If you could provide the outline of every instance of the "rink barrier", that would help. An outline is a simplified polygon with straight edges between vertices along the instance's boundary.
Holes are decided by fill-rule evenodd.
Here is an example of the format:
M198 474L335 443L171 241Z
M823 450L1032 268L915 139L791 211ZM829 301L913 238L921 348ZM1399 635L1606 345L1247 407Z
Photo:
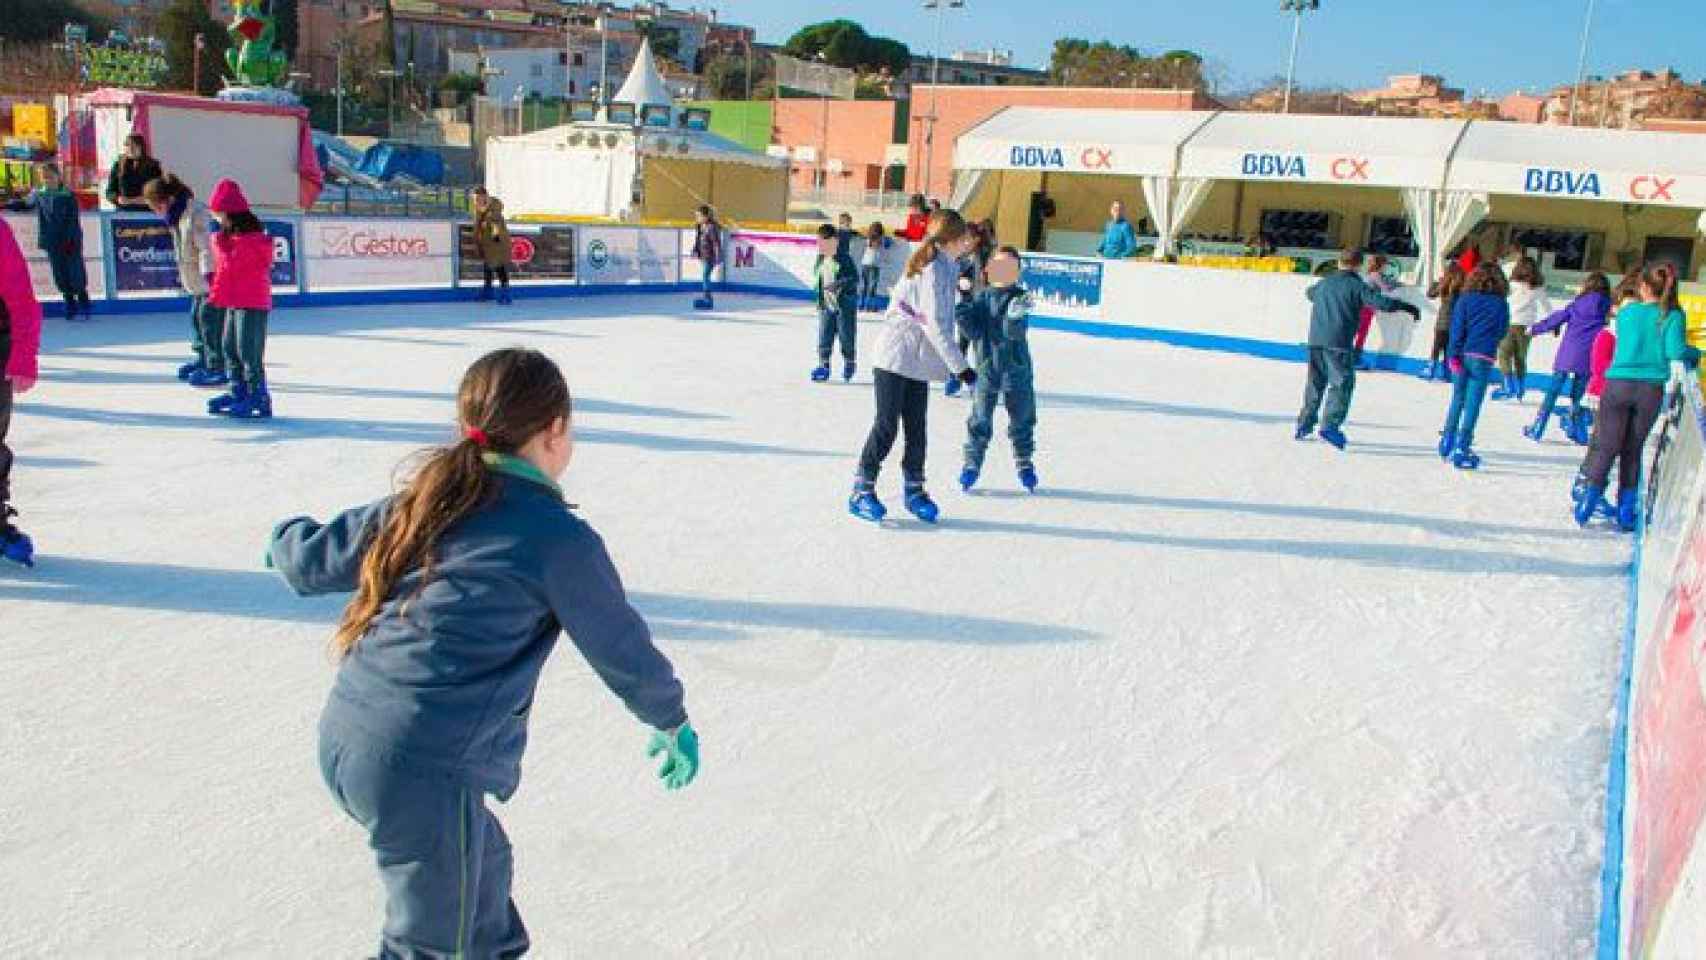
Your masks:
M1630 572L1630 607L1623 638L1606 791L1606 829L1596 956L1601 960L1633 960L1689 956L1706 938L1706 467L1706 422L1699 383L1690 377L1662 420L1643 491L1645 507Z

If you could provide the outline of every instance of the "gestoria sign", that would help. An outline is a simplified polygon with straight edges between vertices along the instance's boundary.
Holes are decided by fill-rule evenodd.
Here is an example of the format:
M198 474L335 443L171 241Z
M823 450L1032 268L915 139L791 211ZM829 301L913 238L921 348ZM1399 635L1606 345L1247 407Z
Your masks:
M320 221L311 219L304 222L303 247L307 252L309 274L316 289L435 285L448 283L453 270L454 226L446 221L334 219Z

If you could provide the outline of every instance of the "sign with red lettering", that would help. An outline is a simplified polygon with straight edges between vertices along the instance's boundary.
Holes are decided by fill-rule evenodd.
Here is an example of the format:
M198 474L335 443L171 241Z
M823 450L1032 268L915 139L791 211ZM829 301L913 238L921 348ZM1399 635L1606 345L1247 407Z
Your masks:
M397 286L401 287L449 285L451 277L455 237L451 222L397 219L376 220L335 218L323 220L311 219L304 221L303 242L311 285L318 290Z

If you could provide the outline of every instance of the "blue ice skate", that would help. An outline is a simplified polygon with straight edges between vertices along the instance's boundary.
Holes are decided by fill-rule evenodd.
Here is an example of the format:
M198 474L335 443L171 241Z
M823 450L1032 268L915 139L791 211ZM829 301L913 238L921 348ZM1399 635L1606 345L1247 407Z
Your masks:
M1030 493L1035 493L1039 481L1037 473L1033 465L1029 461L1018 463L1017 475L1019 483Z
M1502 386L1494 388L1490 395L1490 399L1497 401L1520 399L1521 390L1516 376L1507 374L1502 377Z
M1572 492L1574 500L1573 515L1579 525L1584 527L1597 516L1614 516L1614 510L1604 498L1604 486L1595 486L1579 480Z
M810 375L811 382L821 383L826 382L830 379L831 371L828 364L824 363L813 369Z
M222 371L214 371L203 368L199 368L189 377L188 382L191 386L201 388L209 388L228 385L230 381L229 375Z
M712 298L708 296L702 296L692 300L692 305L693 309L701 311L707 311L714 308L714 302Z
M1549 418L1549 414L1543 410L1538 415L1533 424L1522 428L1522 432L1525 437L1536 442L1542 441Z
M1586 447L1591 441L1592 414L1588 409L1583 408L1571 418L1566 429L1566 434L1573 443Z
M1348 444L1348 439L1340 428L1330 427L1321 430L1320 435L1323 440L1337 449L1343 451Z
M962 385L960 380L956 378L950 378L946 383L944 389L944 395L948 397L956 397L960 392Z
M505 288L498 294L497 303L500 305L511 305L513 302L512 296L509 290Z
M232 406L227 414L235 419L271 419L273 412L269 391L263 381L258 387L248 391L243 401Z
M1442 432L1437 448L1438 454L1442 460L1449 460L1456 447L1456 433L1450 429Z
M926 492L922 483L907 483L905 490L905 508L923 523L933 524L937 522L939 515L939 508Z
M847 361L844 365L842 373L844 382L850 383L855 376L857 368L855 362L851 361Z
M1639 493L1635 490L1619 490L1616 508L1616 521L1621 532L1632 533L1637 529L1639 518Z
M33 567L33 543L30 538L10 522L9 518L16 515L16 510L8 506L2 506L0 510L0 557L26 567Z
M1452 465L1458 470L1477 470L1482 462L1480 456L1474 452L1468 444L1464 444L1454 451L1451 458Z
M886 516L886 508L876 496L872 483L861 480L854 483L852 495L849 500L849 513L859 519L879 524Z
M1314 427L1298 426L1295 431L1294 439L1298 441L1302 441L1310 439L1314 434Z
M180 366L175 373L178 380L188 382L196 372L203 369L201 364L198 360L193 360Z
M241 381L236 381L231 384L230 392L208 400L207 409L210 415L230 415L231 410L240 404L246 404L249 392L247 384Z
M959 483L963 492L970 492L976 484L980 475L980 470L973 466L967 465L963 467L959 477Z

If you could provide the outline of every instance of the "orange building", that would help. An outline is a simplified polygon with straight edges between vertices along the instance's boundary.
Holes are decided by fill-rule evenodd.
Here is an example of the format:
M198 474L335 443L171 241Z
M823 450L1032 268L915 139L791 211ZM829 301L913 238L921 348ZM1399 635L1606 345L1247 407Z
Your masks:
M904 117L904 104L891 100L857 100L781 99L776 101L771 142L788 148L792 158L791 187L797 194L814 188L821 180L827 192L839 194L878 189L887 147L904 131L897 129L897 116Z
M1215 109L1221 105L1204 92L1192 90L1018 86L939 86L913 85L905 190L915 193L925 193L946 201L951 194L954 143L960 135L1008 106L1073 108L1093 107L1175 111ZM932 124L929 118L933 108L937 117Z

